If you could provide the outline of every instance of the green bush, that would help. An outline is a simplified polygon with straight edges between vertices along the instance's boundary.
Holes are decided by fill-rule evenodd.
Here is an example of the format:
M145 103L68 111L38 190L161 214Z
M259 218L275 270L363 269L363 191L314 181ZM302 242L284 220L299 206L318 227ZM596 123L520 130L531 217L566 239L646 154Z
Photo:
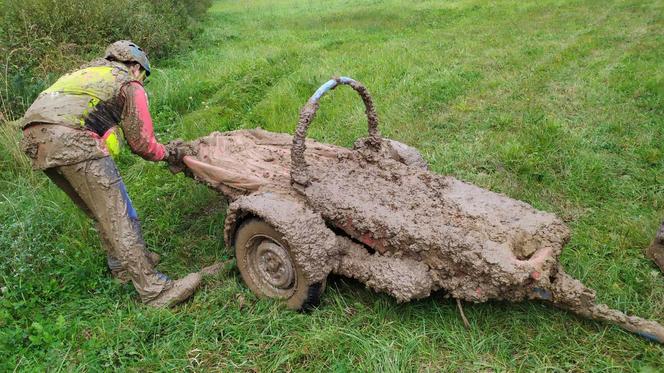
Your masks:
M151 58L159 58L184 47L193 37L198 29L198 20L203 17L207 9L211 4L211 0L149 0L141 2L126 0L5 0L1 6L0 15L0 85L1 110L4 118L11 119L21 115L37 94L59 75L78 66L86 60L99 55L108 44L116 40L131 39L143 47Z

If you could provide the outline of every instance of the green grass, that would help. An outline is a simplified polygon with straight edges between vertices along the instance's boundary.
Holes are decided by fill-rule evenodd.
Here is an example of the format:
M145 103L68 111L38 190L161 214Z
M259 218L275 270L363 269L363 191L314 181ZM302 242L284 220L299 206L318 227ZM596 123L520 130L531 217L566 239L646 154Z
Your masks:
M71 71L93 57L98 58L109 44L117 40L132 40L150 52L152 61L182 50L200 30L198 21L204 17L213 0L154 0L138 2L127 0L5 0L0 7L0 118L14 120L22 114L41 91L45 89L60 75Z
M664 214L664 1L412 1L274 0L270 1L216 1L194 51L157 66L149 90L159 138L164 141L180 137L191 139L216 131L261 127L272 131L293 132L299 108L319 85L334 75L347 75L364 82L374 96L384 135L420 148L435 172L448 174L524 201L563 217L572 230L572 238L561 258L566 270L597 291L599 300L624 311L664 322L664 275L642 255ZM132 287L115 284L107 275L96 231L65 195L40 174L31 174L19 159L13 131L0 127L0 287L6 288L0 299L0 369L50 370L175 370L340 371L663 371L664 349L610 325L588 321L535 302L468 304L464 307L472 328L464 329L454 302L437 293L425 300L402 304L344 278L331 278L319 310L307 315L288 312L274 302L256 299L243 284L235 266L217 277L208 279L192 301L171 311L141 307ZM148 246L162 255L161 271L178 276L233 256L221 239L225 205L217 194L181 175L172 176L162 167L125 154L118 164L139 212ZM338 89L325 98L310 135L318 140L347 146L366 132L362 103L349 89Z

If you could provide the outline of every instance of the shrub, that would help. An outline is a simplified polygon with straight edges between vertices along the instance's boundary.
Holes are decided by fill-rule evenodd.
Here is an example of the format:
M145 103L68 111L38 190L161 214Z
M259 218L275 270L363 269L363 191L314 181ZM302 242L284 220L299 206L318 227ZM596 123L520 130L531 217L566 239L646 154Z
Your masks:
M86 60L101 54L106 46L115 40L132 39L148 52L151 58L159 58L184 47L198 31L198 20L203 17L207 9L211 4L211 0L149 0L141 2L126 0L5 0L0 11L0 85L1 110L7 120L20 116L40 91L44 89L53 79L64 72L75 68Z

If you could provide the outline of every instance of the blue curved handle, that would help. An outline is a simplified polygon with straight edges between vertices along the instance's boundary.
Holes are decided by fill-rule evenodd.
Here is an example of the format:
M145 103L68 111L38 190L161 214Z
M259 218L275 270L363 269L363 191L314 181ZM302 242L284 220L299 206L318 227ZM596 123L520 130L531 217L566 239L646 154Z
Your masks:
M316 90L301 110L297 128L293 137L293 145L291 151L291 178L294 183L301 185L309 185L309 178L306 171L307 166L304 157L304 152L306 148L305 140L308 128L314 118L319 106L319 101L326 93L340 85L349 85L359 94L365 105L365 110L368 120L368 128L370 143L376 145L380 144L380 135L378 129L378 119L371 96L366 88L360 82L348 77L337 77L328 81Z
M317 103L324 94L331 90L335 88L340 84L345 84L349 85L356 84L360 84L352 78L346 77L340 77L338 78L329 80L315 91L315 93L309 98L308 103Z

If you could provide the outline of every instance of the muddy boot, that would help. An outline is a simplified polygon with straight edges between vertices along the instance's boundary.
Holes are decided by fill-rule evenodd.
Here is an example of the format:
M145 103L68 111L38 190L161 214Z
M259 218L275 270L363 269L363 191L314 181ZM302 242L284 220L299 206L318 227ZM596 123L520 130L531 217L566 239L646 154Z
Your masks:
M191 296L201 283L202 277L201 273L195 272L197 273L192 273L181 279L176 281L169 280L164 289L157 297L144 303L148 305L159 308L166 308L171 307L187 299Z
M131 281L131 278L127 270L124 268L119 260L113 256L109 254L107 257L107 264L111 272L113 278L119 281L120 283L125 284ZM146 256L148 260L153 267L156 267L160 261L160 255L154 252L146 251Z

